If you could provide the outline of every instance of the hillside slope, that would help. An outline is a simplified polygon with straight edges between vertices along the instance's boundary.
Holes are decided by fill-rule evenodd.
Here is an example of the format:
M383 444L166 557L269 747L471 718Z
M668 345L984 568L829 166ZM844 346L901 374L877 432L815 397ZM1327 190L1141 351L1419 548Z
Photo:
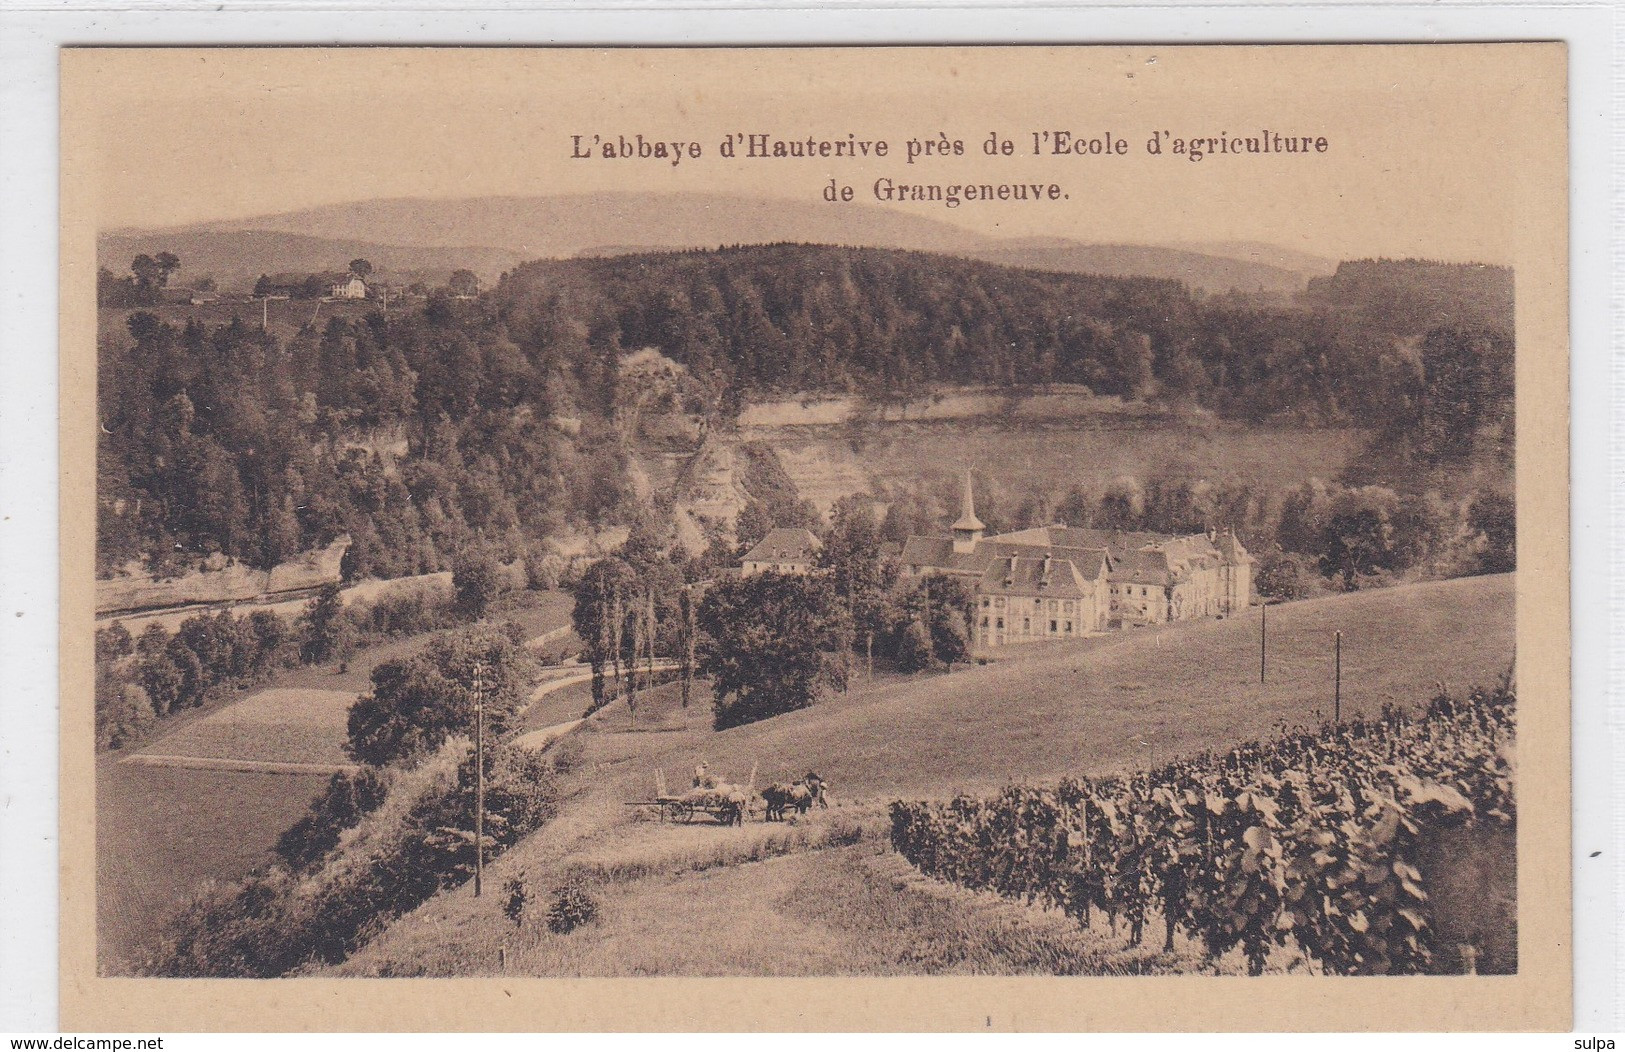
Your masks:
M1057 238L1015 239L966 254L974 258L1014 267L1069 273L1173 278L1195 289L1219 293L1231 291L1291 294L1304 290L1312 274L1259 261L1216 255L1188 249L1130 244L1092 244Z
M539 896L577 875L606 895L603 923L571 936L513 932L495 897L475 901L462 889L440 895L401 920L339 970L346 974L467 974L493 971L499 945L522 945L509 970L537 974L676 973L687 974L794 974L814 970L928 971L1052 969L1059 933L1010 913L991 919L971 895L927 904L874 850L889 799L994 791L1000 784L1123 771L1272 734L1282 724L1311 724L1331 713L1332 632L1343 631L1343 714L1374 713L1385 702L1420 705L1441 680L1455 690L1493 681L1511 661L1514 578L1502 575L1417 585L1284 605L1270 616L1269 683L1258 684L1258 614L1100 637L1077 644L1001 651L998 662L945 676L884 679L804 711L719 733L710 730L706 706L677 709L667 688L643 700L636 728L618 706L598 715L576 737L584 761L559 818L498 861L486 878L493 887L521 873ZM815 769L832 784L837 806L791 828L750 822L740 829L650 823L622 803L651 794L657 770L674 786L703 758L713 771L744 781L754 767L758 785ZM809 911L792 890L834 868L863 887L842 892L868 905L845 912ZM1102 960L1092 971L1155 969L1155 960ZM893 926L898 944L882 954L872 944L874 924ZM750 922L723 935L724 920L742 912ZM769 861L813 851L827 862ZM941 941L956 932L958 950L945 951ZM1096 951L1074 944L1067 960Z
M706 193L599 192L582 194L451 199L388 199L361 201L170 229L110 232L99 240L100 263L120 274L136 252L175 251L189 274L213 273L222 283L265 272L336 269L360 255L382 270L442 275L457 267L469 267L488 280L523 259L622 255L679 249L792 242L895 248L946 253L1022 267L1059 272L1173 278L1207 291L1300 292L1310 276L1330 272L1324 261L1272 245L1244 244L1166 246L1092 243L1060 238L992 238L948 223L881 206L850 204L838 210L799 200L757 199Z

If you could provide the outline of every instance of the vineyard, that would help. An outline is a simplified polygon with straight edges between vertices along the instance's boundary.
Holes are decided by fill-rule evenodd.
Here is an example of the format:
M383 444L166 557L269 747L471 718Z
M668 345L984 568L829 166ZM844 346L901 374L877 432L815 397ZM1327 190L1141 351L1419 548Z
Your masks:
M1295 948L1326 974L1369 975L1472 971L1480 948L1445 933L1429 890L1446 881L1439 843L1461 844L1460 831L1516 832L1514 794L1515 695L1509 683L1454 699L1441 691L1420 717L1387 705L1379 718L1297 733L1167 765L1129 778L1065 780L1054 788L1010 787L994 799L959 797L947 803L892 803L891 843L902 856L928 876L1062 910L1088 927L1097 911L1138 946L1150 919L1161 916L1166 951L1182 930L1216 959L1239 947L1251 974L1262 974L1274 947ZM1515 957L1500 966L1515 971Z

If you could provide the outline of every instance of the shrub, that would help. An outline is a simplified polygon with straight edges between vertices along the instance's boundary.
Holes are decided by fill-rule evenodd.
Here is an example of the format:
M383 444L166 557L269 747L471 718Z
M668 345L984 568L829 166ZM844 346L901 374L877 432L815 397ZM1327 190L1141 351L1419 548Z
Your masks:
M141 662L137 673L139 680L149 697L151 705L158 716L166 716L179 704L183 685L183 675L181 670L168 654L161 651ZM147 638L144 632L143 639Z
M380 770L368 767L354 774L341 772L334 774L322 796L312 803L307 814L280 836L275 848L277 855L294 868L304 868L323 857L338 844L342 832L356 824L364 816L379 807L387 796L389 781Z
M596 920L599 914L599 905L595 897L581 884L575 883L566 886L557 892L548 912L547 922L549 930L557 934L567 934Z
M911 619L902 628L898 635L895 645L896 660L899 670L906 673L918 672L931 667L933 660L933 650L930 634L923 622L917 619Z
M1309 594L1308 575L1299 556L1277 550L1262 556L1258 561L1254 584L1256 592L1263 598L1287 601L1305 598Z
M517 926L522 926L529 898L529 890L524 874L520 873L506 881L505 888L504 914Z
M118 749L141 739L149 732L157 717L147 692L139 684L119 679L108 664L97 667L95 698L96 731L98 748Z
M115 622L110 626L95 633L95 653L97 661L113 660L130 655L134 650L134 639L121 622Z

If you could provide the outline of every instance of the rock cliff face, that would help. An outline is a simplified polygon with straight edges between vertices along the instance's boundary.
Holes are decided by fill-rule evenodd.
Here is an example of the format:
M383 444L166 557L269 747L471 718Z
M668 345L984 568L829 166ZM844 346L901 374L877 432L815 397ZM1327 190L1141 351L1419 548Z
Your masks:
M283 592L312 588L340 580L340 563L351 542L346 534L324 548L307 553L267 571L254 569L225 558L212 558L201 570L172 579L158 579L143 571L96 581L96 614L203 603L238 602Z

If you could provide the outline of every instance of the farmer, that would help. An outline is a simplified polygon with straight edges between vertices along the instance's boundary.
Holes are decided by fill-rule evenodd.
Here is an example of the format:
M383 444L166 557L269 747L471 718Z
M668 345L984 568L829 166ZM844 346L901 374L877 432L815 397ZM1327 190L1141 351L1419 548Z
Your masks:
M715 789L716 781L708 772L708 764L702 761L695 768L693 783L693 788Z
M812 799L822 808L827 808L828 804L825 794L825 782L817 773L809 770L802 780Z

